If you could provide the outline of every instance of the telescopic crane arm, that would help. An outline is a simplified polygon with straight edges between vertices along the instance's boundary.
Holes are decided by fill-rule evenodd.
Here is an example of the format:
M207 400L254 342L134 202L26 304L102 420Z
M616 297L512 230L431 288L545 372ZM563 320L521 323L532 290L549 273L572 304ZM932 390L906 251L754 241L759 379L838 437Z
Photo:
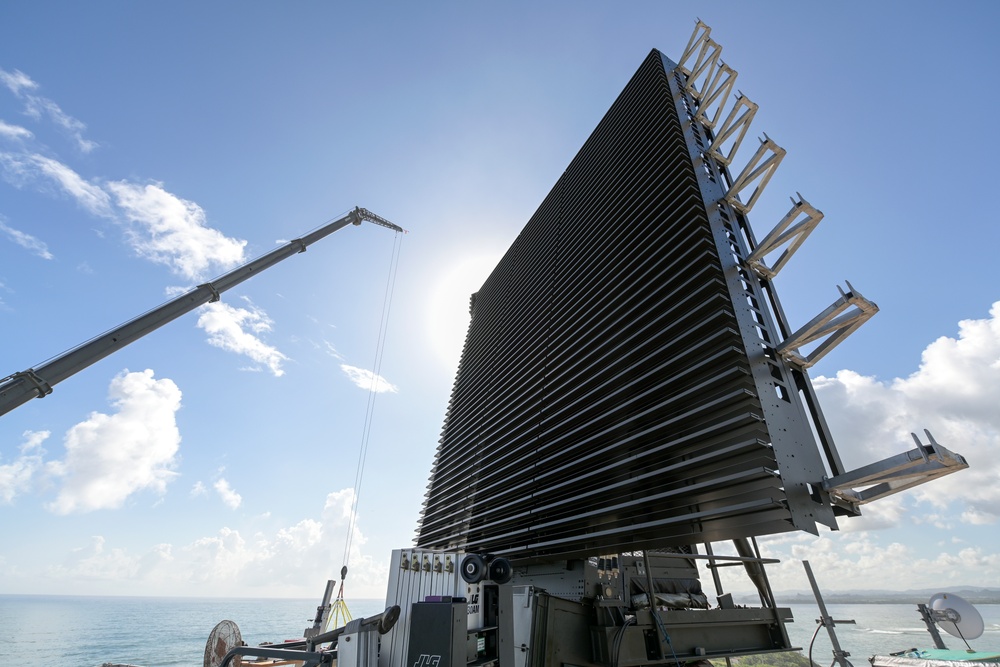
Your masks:
M53 386L151 332L206 303L218 301L222 293L292 255L305 251L308 246L351 224L359 225L365 220L403 233L401 228L363 208L355 208L347 214L298 239L290 241L282 246L223 275L211 282L203 284L95 338L36 367L16 373L0 380L0 416L34 398L41 398L51 393Z

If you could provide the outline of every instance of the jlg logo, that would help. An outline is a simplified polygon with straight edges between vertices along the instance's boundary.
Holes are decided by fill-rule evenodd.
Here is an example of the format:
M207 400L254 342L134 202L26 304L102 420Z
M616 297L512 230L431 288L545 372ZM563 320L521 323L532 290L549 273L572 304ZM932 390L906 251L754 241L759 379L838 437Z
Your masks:
M439 667L441 660L441 655L435 655L421 654L418 659L414 664L413 667Z

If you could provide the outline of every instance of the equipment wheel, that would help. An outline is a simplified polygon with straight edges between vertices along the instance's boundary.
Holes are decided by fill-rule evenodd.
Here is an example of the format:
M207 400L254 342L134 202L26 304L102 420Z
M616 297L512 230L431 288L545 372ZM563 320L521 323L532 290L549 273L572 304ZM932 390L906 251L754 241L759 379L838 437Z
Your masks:
M479 554L467 554L464 558L461 564L461 575L464 581L470 584L475 584L480 582L487 577L487 567L484 559Z
M512 578L513 573L511 564L506 558L494 558L489 565L489 577L495 584L504 584L509 582Z

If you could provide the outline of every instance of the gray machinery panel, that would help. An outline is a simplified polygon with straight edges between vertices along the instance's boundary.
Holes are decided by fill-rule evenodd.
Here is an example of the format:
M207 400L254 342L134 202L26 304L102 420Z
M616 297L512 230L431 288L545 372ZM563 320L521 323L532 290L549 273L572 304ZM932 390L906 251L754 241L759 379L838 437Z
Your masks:
M739 265L747 253L746 220L722 200L725 173L706 171L700 159L705 132L690 121L681 72L655 49L641 66L471 302L471 321L424 503L417 546L496 554L524 563L614 551L678 546L836 525L829 499L816 485L824 478L823 460L808 419L823 419L816 406L803 403L809 379L773 352L774 342L784 338L764 305L769 287ZM827 457L835 454L832 443L823 442Z
M406 665L417 667L465 667L467 661L466 646L467 625L466 620L466 605L464 601L459 603L441 602L419 602L413 604L409 616L410 635Z

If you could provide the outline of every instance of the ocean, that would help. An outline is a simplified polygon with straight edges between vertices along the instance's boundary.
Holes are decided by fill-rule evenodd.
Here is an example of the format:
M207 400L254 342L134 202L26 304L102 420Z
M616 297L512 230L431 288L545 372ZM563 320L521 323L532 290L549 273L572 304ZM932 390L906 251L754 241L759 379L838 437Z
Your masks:
M107 661L146 667L201 667L207 636L218 622L225 619L237 622L244 640L251 645L300 637L304 628L311 625L318 600L292 599L221 599L0 595L0 643L4 665L57 665L61 667L98 667ZM836 620L856 620L855 625L838 625L838 638L855 666L865 667L869 655L932 645L914 604L831 604L827 609ZM787 626L792 643L807 652L819 612L815 605L789 604L796 621ZM982 638L969 642L977 650L1000 650L1000 605L975 605L984 618L986 630ZM813 649L813 661L824 666L832 663L832 649L825 630L820 631ZM354 618L376 615L385 607L382 600L347 601ZM962 641L943 635L950 648L960 648Z
M849 659L855 666L866 667L869 656L915 648L932 648L933 644L915 604L828 604L826 608L835 621L854 620L854 624L837 624L836 631L841 648L851 654ZM795 622L786 626L794 646L802 647L804 654L808 654L810 640L816 628L820 610L813 604L794 604L782 605L791 608ZM983 636L969 642L974 651L1000 651L1000 604L976 604L976 608L983 617L985 628ZM830 665L833 659L832 645L824 627L816 637L812 657L820 665ZM945 644L952 649L961 649L965 647L961 639L955 638L941 631Z

